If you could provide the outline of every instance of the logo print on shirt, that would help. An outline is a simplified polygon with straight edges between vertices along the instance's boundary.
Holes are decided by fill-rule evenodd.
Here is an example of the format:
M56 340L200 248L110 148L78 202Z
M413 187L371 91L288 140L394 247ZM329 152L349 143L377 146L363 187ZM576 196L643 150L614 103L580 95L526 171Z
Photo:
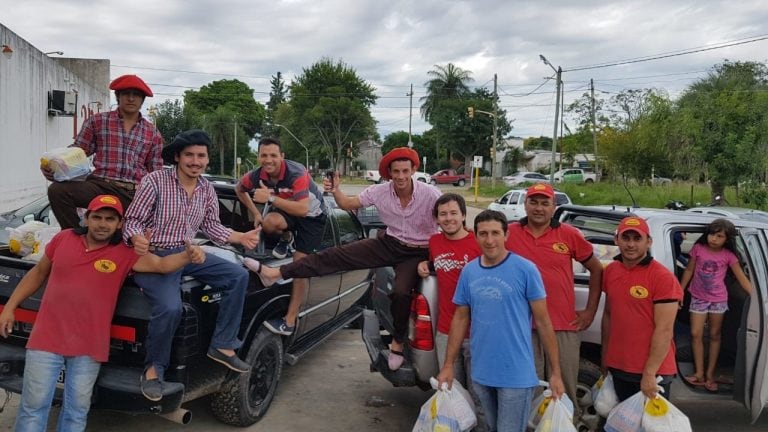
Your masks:
M103 260L98 260L94 262L94 268L98 271L104 273L111 273L115 271L117 267L113 261L105 259L101 259Z
M629 292L631 296L638 299L642 299L647 298L649 294L647 288L644 287L640 285L636 285L631 287L630 286Z
M557 242L552 244L552 249L557 253L565 254L569 253L569 249L567 245L561 242Z

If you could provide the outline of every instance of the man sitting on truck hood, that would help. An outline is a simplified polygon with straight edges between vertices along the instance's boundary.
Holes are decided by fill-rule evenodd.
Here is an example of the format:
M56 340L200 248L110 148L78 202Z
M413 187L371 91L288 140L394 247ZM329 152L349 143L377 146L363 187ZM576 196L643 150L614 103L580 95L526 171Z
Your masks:
M56 386L62 367L66 367L64 402L58 419L58 430L81 431L85 429L93 389L101 364L108 360L111 322L120 289L129 271L166 273L175 271L190 262L203 263L205 256L200 248L187 243L186 250L161 258L154 254L138 255L121 241L120 228L122 224L123 207L117 196L99 195L89 202L85 216L85 227L60 231L49 243L40 261L22 278L0 314L0 335L7 338L12 331L15 319L14 312L23 301L37 291L48 278L46 289L27 345L21 401L17 415L15 430L45 430Z
M159 255L173 253L183 246L184 240L194 236L200 230L217 243L238 243L249 249L256 247L260 230L256 229L243 233L234 231L222 225L219 219L219 201L213 186L202 176L208 164L208 153L211 143L207 134L201 130L191 130L180 133L162 152L164 161L175 166L150 173L143 179L127 212L124 239L132 244L137 253L142 254L153 251ZM169 364L173 336L182 316L180 285L182 276L190 275L222 292L216 324L207 356L240 374L249 371L249 365L238 358L235 352L241 345L238 334L249 276L243 267L207 253L205 265L190 264L171 274L138 274L134 279L148 299L152 309L146 344L145 370L140 379L142 393L148 400L157 401L163 397L164 373Z
M418 263L428 258L428 243L430 236L438 232L437 225L432 215L434 204L441 195L440 189L412 179L412 175L419 167L418 152L406 147L392 149L383 157L379 165L379 171L382 177L393 181L370 186L356 197L350 197L344 194L339 187L339 176L336 172L332 182L328 179L323 180L324 190L332 193L339 207L346 210L353 210L375 205L383 223L387 225L386 231L380 232L376 238L370 238L322 251L278 268L262 267L258 261L246 258L243 264L260 274L266 284L281 278L304 278L335 273L346 270L364 269L388 266L394 266L395 274L394 289L390 295L394 332L387 363L391 370L398 370L404 361L403 346L407 334L413 288L417 286L419 279L417 272Z

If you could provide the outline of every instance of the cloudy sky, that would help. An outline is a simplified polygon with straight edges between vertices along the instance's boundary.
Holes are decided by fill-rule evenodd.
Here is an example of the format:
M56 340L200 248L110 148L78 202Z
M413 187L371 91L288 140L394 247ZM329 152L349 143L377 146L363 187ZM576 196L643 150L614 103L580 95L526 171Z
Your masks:
M197 88L214 80L237 78L250 85L260 103L268 99L270 77L280 70L288 81L323 56L344 60L377 89L378 101L373 113L382 137L391 132L409 129L409 85L414 84L413 133L422 133L428 126L421 120L418 109L429 69L451 62L472 72L474 86L492 87L494 73L498 75L500 106L506 109L516 137L551 135L554 110L553 70L539 59L540 53L563 70L566 104L588 90L590 77L594 79L597 94L607 98L623 89L652 87L664 90L673 98L724 59L765 62L768 57L768 40L742 43L768 36L768 8L762 0L722 1L593 1L528 1L494 0L464 1L278 0L269 2L248 0L186 1L0 0L0 22L42 51L63 51L65 57L110 58L112 77L133 72L143 77L157 94L153 102L181 97L184 90ZM583 70L572 69L668 54L659 60ZM683 55L673 54L699 49L704 51Z

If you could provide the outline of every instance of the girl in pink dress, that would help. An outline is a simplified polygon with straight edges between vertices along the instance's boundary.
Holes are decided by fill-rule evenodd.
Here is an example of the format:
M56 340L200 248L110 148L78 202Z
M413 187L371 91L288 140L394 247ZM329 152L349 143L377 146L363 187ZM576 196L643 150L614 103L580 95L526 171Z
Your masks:
M704 233L696 242L690 252L690 260L682 277L681 284L684 290L688 288L691 294L690 314L691 340L695 369L695 373L685 377L686 381L695 386L704 386L708 391L717 392L718 388L714 375L721 345L721 331L724 314L728 309L728 295L725 279L729 267L743 289L749 294L751 293L751 284L741 268L737 255L735 243L737 232L733 224L725 219L716 219L707 226ZM703 339L704 325L709 320L709 353L706 371L704 369L704 348Z

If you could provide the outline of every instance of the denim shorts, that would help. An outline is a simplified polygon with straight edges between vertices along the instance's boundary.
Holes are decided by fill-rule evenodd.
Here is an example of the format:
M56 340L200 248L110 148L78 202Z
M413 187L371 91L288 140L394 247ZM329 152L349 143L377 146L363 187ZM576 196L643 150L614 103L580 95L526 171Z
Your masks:
M715 314L724 314L728 309L728 301L718 302L711 302L706 300L698 299L692 296L689 310L691 313L704 314L712 313Z

